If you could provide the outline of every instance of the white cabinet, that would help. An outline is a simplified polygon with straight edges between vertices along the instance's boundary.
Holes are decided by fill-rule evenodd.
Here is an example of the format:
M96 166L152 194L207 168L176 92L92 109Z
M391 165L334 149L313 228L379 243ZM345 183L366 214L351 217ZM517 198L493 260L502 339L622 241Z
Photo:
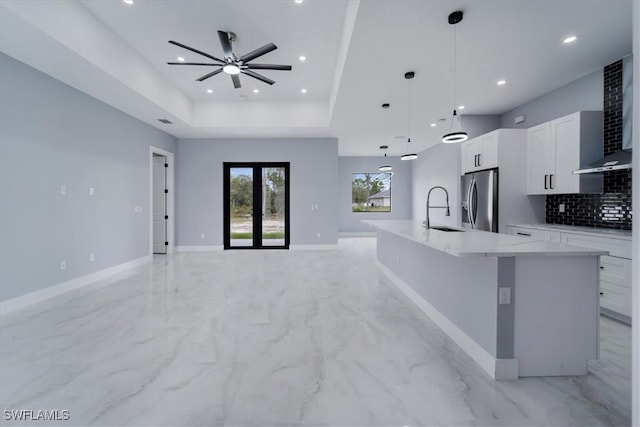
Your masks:
M631 255L632 251L630 239L609 237L571 231L545 228L545 225L535 226L520 226L508 225L507 229L509 234L545 241L559 242L571 245L580 246L609 251L610 256L600 256L600 305L604 313L628 322L632 314L632 279L631 275L632 263Z
M529 128L527 132L527 194L531 195L542 194L564 194L598 192L602 192L602 174L588 174L574 175L573 171L601 158L603 154L602 112L594 111L581 111Z
M461 147L461 166L462 174L475 171L496 168L498 167L498 149L499 131L494 131L484 135L474 138L463 143Z

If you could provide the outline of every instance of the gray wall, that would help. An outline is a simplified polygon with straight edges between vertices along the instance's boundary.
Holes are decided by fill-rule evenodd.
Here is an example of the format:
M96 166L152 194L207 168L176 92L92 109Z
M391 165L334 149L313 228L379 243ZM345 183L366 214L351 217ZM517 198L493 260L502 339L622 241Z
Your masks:
M352 157L339 157L339 229L340 233L363 232L371 232L370 227L360 222L364 219L376 220L381 219L410 219L412 215L411 206L411 197L412 181L411 162L401 160L397 157ZM376 172L383 162L392 166L393 170L391 189L391 200L392 208L390 213L364 213L352 212L352 202L351 186L353 173Z
M579 79L502 114L500 119L502 128L528 128L577 111L603 111L603 71L600 69ZM515 125L513 119L521 115L525 115L525 122Z
M219 246L223 244L223 162L290 162L290 195L291 245L337 244L338 220L338 141L333 138L309 138L305 139L184 139L179 141L180 151L177 176L177 201L178 211L177 241L180 246ZM311 210L311 204L318 204L318 210Z
M430 219L433 224L443 224L455 226L460 224L460 196L459 192L460 182L460 144L444 144L440 143L420 153L418 159L413 161L412 172L413 187L412 192L412 214L414 219L424 221L426 214L426 202L428 191L431 187L438 185L446 188L449 194L450 216L446 217L443 209L435 209L431 211ZM496 129L500 127L500 116L487 115L485 116L464 116L462 120L463 130L467 132L470 139ZM440 191L433 191L432 198L433 205L440 205L445 203L444 193Z
M5 55L0 53L0 233L0 300L6 300L148 255L149 249L149 146L154 145L175 153L178 147L174 138L31 68ZM68 267L62 272L59 263L64 260ZM62 185L67 186L67 195L60 195ZM89 197L89 187L95 187L95 196ZM89 253L95 253L95 262L89 262ZM134 206L142 206L142 212L134 213Z

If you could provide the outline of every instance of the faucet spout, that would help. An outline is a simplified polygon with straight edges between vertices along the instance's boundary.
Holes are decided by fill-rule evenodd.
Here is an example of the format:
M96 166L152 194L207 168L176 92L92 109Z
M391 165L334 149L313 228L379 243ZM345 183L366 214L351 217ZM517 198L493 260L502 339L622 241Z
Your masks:
M446 209L445 216L450 216L450 209L448 195L448 191L444 187L440 186L435 186L429 189L426 204L426 216L425 225L428 230L430 227L430 209L437 208ZM446 199L446 206L430 206L430 198L431 192L435 189L440 189L444 191Z

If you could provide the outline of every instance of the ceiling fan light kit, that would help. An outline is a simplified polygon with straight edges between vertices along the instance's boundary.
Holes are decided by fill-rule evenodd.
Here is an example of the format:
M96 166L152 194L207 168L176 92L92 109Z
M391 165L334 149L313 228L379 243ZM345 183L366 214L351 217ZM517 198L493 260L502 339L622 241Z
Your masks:
M169 43L185 49L207 58L213 61L208 63L198 62L168 62L167 65L183 65L196 66L219 67L219 68L197 79L196 81L203 81L222 72L230 75L235 88L240 88L241 84L239 74L244 74L268 84L272 85L276 82L268 77L251 70L277 70L290 71L293 67L289 65L265 64L254 64L249 62L278 48L275 44L269 43L238 58L232 50L232 42L236 40L236 36L233 32L217 31L224 55L224 60L176 41L170 40Z
M442 143L457 143L465 141L468 139L468 134L462 130L461 119L457 114L455 107L454 108L450 128L450 132L444 135L442 138ZM454 25L454 71L453 88L453 105L456 105L456 93L457 85L456 87L457 65L457 32L455 26L457 24L463 20L463 11L453 11L448 17L448 22L450 25ZM455 127L458 130L454 130L454 125Z

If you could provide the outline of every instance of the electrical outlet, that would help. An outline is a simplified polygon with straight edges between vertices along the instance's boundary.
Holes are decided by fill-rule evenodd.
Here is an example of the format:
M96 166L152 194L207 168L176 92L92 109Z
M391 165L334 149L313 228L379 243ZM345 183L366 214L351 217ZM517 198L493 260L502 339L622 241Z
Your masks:
M94 262L95 260L95 255L94 253L90 253L89 256L89 260L90 262Z
M63 185L63 186L60 187L60 194L62 195L66 195L67 193L67 187Z
M559 211L560 213L564 213L565 211L565 205L566 204L563 203L559 204Z
M511 302L511 289L508 287L500 287L499 290L499 304L510 304Z
M95 191L94 187L90 187L89 190L89 196L93 196L95 195Z
M66 261L61 261L60 264L60 269L62 270L66 270Z
M135 206L134 208L134 212L137 213L143 212L142 211L142 207L140 206Z

